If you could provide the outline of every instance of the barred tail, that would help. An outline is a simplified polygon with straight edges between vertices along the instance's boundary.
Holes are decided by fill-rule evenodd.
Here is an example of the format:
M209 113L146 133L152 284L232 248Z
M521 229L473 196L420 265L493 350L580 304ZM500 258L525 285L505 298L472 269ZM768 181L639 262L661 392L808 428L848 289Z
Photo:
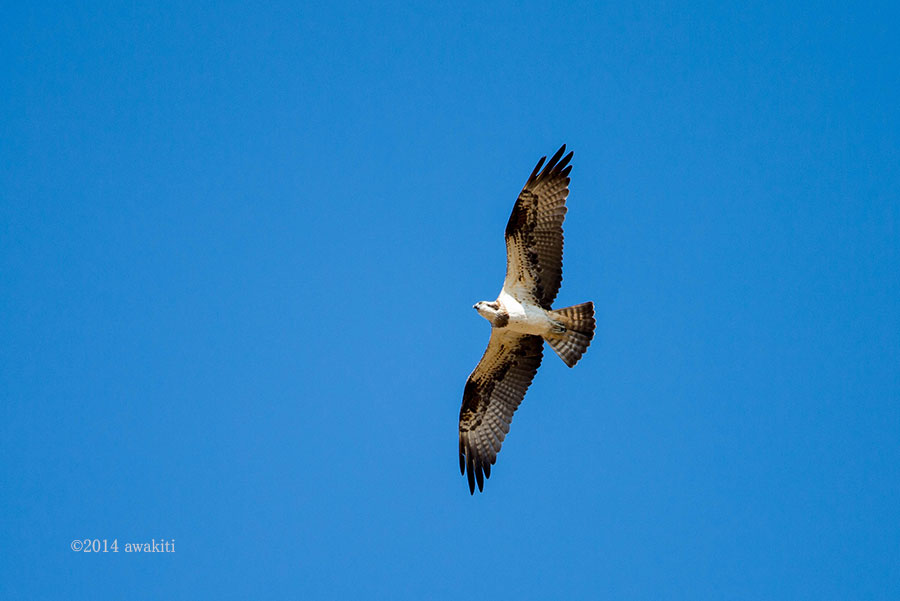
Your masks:
M569 367L573 367L586 351L593 337L595 328L594 309L592 301L549 312L551 318L560 323L564 330L559 333L551 333L544 336L546 341Z

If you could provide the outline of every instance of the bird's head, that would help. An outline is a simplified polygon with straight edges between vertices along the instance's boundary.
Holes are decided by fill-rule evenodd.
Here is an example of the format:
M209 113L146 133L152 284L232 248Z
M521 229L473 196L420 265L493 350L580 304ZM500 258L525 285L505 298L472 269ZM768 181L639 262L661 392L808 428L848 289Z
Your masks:
M500 311L499 303L495 301L480 301L472 307L477 310L480 315L493 323Z

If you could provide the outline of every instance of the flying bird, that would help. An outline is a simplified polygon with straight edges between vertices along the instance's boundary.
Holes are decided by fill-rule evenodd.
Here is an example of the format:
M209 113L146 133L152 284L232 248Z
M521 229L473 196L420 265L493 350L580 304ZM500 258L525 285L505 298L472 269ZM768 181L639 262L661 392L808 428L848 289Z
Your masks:
M573 367L586 351L593 337L595 325L593 302L588 302L556 310L551 308L562 281L563 223L567 209L565 204L569 191L572 151L563 157L566 148L564 144L541 169L547 156L540 159L517 199L506 227L507 271L501 292L495 301L480 301L473 306L493 327L487 349L466 382L459 420L459 463L461 473L467 476L470 493L474 494L476 484L481 492L511 424L513 415L524 397L542 361L543 345L545 340L569 367Z

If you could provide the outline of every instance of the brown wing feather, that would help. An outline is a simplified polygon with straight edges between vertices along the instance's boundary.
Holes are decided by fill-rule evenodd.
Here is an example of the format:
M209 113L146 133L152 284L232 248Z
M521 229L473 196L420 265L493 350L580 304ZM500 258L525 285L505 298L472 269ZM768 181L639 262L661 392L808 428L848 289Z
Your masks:
M518 283L525 287L545 309L550 309L559 289L562 279L563 232L562 225L567 211L565 204L568 195L570 178L572 151L563 157L566 148L564 144L551 158L541 172L545 157L540 160L526 183L515 204L506 229L507 259L507 274L504 289L513 290Z
M459 428L459 457L461 474L467 475L470 492L474 494L475 484L482 491L484 478L490 476L490 466L494 463L511 423L513 415L524 397L542 360L543 342L541 336L525 335L503 330L493 329L487 350L466 383L460 415Z

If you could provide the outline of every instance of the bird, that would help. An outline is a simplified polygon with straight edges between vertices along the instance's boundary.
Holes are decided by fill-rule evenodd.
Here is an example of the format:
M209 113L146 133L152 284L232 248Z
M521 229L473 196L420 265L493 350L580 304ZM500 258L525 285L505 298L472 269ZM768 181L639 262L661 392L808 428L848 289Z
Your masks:
M524 397L541 363L545 340L570 369L580 360L593 339L595 323L593 302L587 302L554 310L552 304L558 293L562 279L563 223L567 210L566 204L573 151L563 156L567 147L565 143L545 164L546 156L540 159L517 198L505 229L507 268L501 292L495 301L479 301L472 307L491 324L491 334L486 351L466 381L459 419L459 470L467 479L470 494L474 495L476 485L481 492L508 432L514 414Z

